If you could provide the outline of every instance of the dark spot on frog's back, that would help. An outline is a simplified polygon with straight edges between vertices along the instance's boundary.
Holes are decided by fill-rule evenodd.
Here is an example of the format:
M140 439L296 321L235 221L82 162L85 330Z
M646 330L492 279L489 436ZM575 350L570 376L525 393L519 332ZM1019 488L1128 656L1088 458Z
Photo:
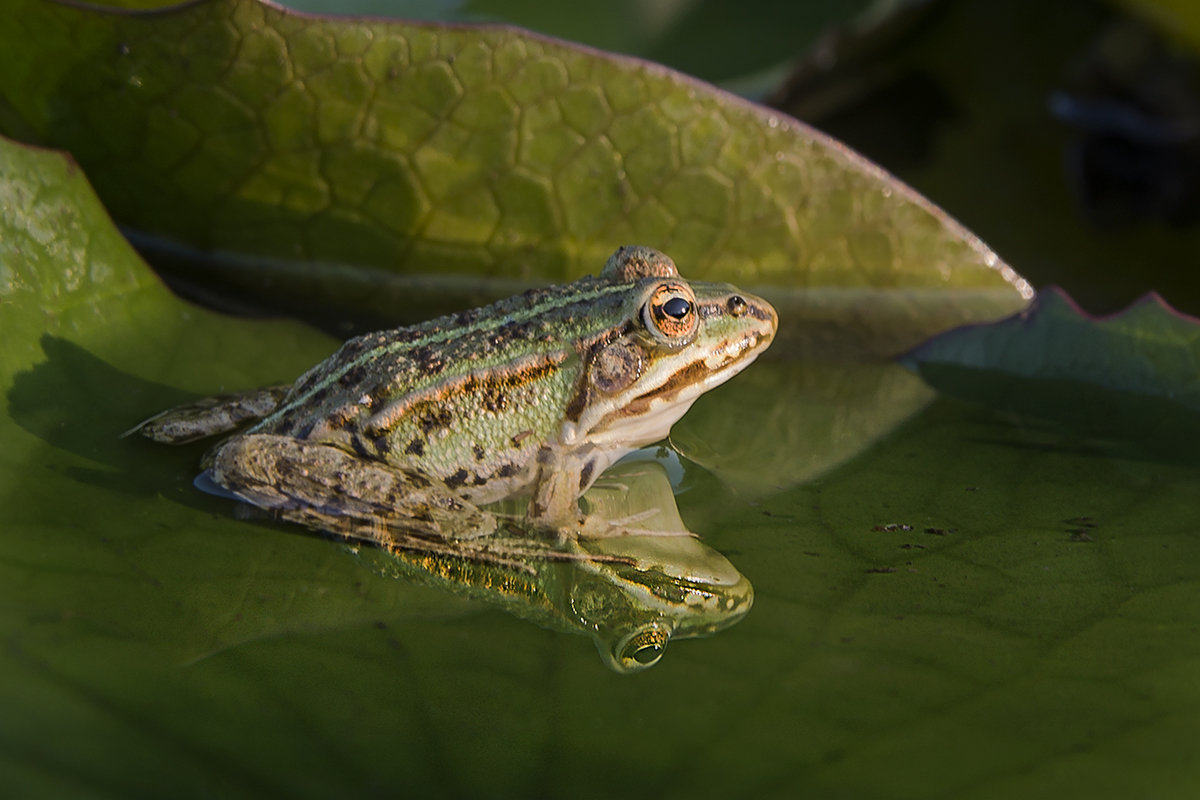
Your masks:
M464 469L460 469L444 479L443 482L447 488L453 489L460 488L465 485L468 479L468 472Z
M350 439L350 443L352 448L357 455L364 458L370 458L375 455L360 436L352 436Z
M329 398L333 389L333 385L327 384L315 390L303 400L304 403L307 408L318 408L324 404Z
M337 377L337 384L343 388L347 388L354 385L358 381L362 374L360 366L356 365L340 373Z
M409 351L408 355L417 366L419 370L423 375L428 376L435 375L441 372L444 367L444 360L431 348L427 346L419 346Z
M409 443L404 452L408 455L422 456L425 452L425 440L418 438L414 438Z
M476 395L480 406L490 412L497 413L505 410L508 405L508 392L511 387L519 385L520 375L518 374L515 379L511 376L494 376L481 381L469 380L464 384L463 392Z
M496 413L504 411L508 405L508 396L504 390L497 386L489 384L484 387L480 394L480 402L484 409L490 412Z
M453 421L453 416L449 410L425 403L415 417L423 433L427 435L436 430L450 427Z
M386 434L379 434L371 438L371 442L377 455L385 458L391 452L391 444Z
M276 423L272 428L272 432L282 436L286 436L297 439L305 439L310 438L316 425L316 421L310 417L302 417L295 419L284 419Z
M349 421L355 417L357 410L352 404L347 404L335 409L329 413L326 419L325 424L329 431L334 432L345 428Z
M484 309L476 308L456 313L453 317L453 323L454 327L459 328L467 327L475 323L479 318Z
M486 453L483 447L476 443L472 445L473 455L476 461L480 461L484 460Z
M500 346L515 339L520 339L527 338L527 326L524 326L514 321L510 320L500 326L493 332L489 338L489 342L494 346Z
M519 470L518 466L514 463L506 463L500 467L496 472L496 476L503 478L513 477Z

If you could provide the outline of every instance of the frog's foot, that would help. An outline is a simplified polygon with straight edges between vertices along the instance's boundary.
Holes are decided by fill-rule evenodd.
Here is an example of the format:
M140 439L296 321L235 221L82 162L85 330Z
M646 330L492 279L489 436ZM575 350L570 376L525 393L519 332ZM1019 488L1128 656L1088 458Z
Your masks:
M238 436L219 446L209 457L209 475L213 482L253 505L276 511L282 518L320 530L391 547L408 535L447 540L474 538L492 533L497 525L492 515L436 486L422 474L367 460L331 446L268 433Z
M546 533L557 533L560 539L570 537L571 532L586 524L586 516L579 506L579 498L598 476L596 449L590 446L571 449L543 445L537 455L538 473L526 512L526 525Z
M291 387L287 385L270 387L239 393L205 398L167 410L145 420L124 433L122 437L136 433L160 443L182 444L234 430L249 422L264 418L274 410Z

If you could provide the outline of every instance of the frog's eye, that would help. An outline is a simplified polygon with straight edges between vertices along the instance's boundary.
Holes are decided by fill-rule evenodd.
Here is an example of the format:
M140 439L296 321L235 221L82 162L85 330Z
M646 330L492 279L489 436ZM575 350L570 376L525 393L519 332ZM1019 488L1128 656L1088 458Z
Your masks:
M698 316L694 297L689 287L684 284L674 283L664 283L655 288L643 309L643 321L648 330L659 338L664 339L671 343L681 343L690 339L698 326Z

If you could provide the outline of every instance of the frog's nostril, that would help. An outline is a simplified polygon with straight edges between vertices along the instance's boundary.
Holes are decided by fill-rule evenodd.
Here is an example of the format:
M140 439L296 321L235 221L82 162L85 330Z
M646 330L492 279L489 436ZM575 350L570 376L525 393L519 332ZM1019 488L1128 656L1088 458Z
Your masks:
M738 317L742 316L747 310L747 303L741 296L735 295L730 297L727 303L727 308L728 312L731 316Z

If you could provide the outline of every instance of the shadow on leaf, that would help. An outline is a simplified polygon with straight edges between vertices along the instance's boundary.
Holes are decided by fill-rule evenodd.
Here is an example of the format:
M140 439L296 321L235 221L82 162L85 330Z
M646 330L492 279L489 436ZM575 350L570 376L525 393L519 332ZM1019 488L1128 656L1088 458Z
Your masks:
M122 439L123 432L138 421L135 409L165 407L192 399L192 395L170 387L141 379L113 367L78 345L61 337L45 334L39 340L47 359L16 375L7 396L9 414L19 426L54 447L85 458L106 468L66 467L63 472L76 480L117 492L138 492L163 483L163 459L175 458L177 464L193 470L198 456L194 447L171 451L158 448L155 457L150 457L151 444L138 439ZM198 493L180 491L175 499L188 505L198 505Z

